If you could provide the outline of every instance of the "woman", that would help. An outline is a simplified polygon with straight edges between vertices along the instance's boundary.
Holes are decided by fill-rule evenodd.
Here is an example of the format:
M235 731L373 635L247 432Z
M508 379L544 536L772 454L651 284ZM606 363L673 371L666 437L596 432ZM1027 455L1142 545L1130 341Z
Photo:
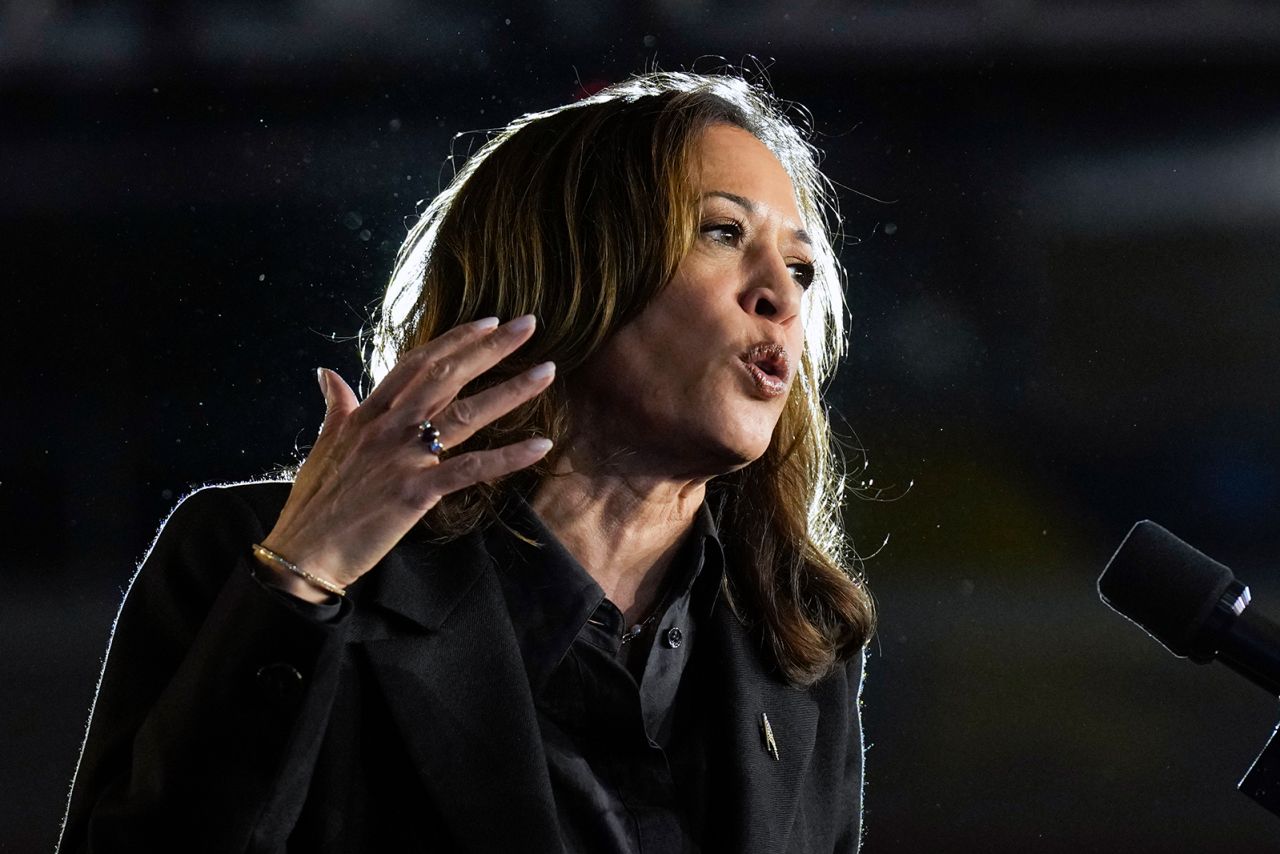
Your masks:
M848 574L827 425L818 393L840 345L840 285L823 219L823 188L813 152L763 93L738 78L650 73L579 102L518 120L491 140L428 208L402 248L372 351L376 386L363 403L334 371L318 372L328 411L315 447L294 480L198 490L174 510L131 586L114 632L64 827L62 850L354 851L853 851L859 846L862 752L857 700L872 611L867 592Z

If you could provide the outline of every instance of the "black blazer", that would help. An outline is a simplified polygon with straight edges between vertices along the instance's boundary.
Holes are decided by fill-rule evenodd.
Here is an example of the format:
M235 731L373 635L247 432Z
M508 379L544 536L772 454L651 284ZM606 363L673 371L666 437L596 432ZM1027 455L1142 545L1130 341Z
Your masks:
M498 579L478 534L440 547L411 532L375 569L354 585L335 620L319 622L255 580L249 547L273 527L290 486L270 482L201 489L184 500L167 521L126 595L114 632L77 772L60 846L61 852L178 850L219 852L396 851L556 852L562 848L533 700ZM717 607L694 657L709 683L707 850L742 852L853 852L860 838L862 746L858 704L862 657L805 691L779 681L729 607ZM777 761L767 751L759 725L766 712L778 747Z

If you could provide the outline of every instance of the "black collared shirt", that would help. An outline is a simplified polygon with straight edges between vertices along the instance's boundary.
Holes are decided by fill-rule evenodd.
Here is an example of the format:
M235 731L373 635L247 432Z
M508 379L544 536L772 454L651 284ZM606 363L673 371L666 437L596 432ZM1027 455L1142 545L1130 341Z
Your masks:
M702 742L696 687L684 678L699 631L715 606L724 571L724 560L715 524L705 504L671 566L654 619L634 638L622 642L628 629L618 608L522 499L514 499L503 513L503 525L492 526L485 539L494 558L530 682L566 851L646 853L699 852L705 813L706 758ZM513 531L540 545L523 542Z

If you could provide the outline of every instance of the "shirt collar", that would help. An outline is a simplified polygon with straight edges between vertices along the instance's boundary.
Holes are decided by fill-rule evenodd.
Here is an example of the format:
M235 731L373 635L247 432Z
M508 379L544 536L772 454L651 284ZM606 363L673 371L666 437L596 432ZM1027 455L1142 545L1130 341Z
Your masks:
M493 559L533 691L536 697L585 625L605 599L603 590L546 526L523 497L513 494L485 534L486 548ZM680 574L671 580L678 584L668 599L692 594L691 613L698 617L710 614L715 606L724 572L724 558L715 521L705 501L695 517L691 539L679 550L672 571Z

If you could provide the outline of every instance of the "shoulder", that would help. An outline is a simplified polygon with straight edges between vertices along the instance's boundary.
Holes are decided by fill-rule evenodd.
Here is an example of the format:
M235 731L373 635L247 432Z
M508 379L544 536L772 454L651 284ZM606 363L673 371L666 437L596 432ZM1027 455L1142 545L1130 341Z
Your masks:
M866 674L866 657L867 648L865 644L857 654L845 663L846 680L851 685L855 696L860 697Z
M858 651L856 655L834 666L828 675L811 686L810 690L824 699L832 700L843 705L858 700L861 693L865 671L865 647Z
M162 525L161 532L174 528L185 531L232 524L273 525L292 487L292 481L261 480L222 484L210 484L201 486L181 498Z
M861 707L865 668L865 650L860 650L855 656L834 666L828 674L805 689L820 711L820 727L828 730L827 736L839 742L846 742L861 726Z
M185 544L202 549L218 551L232 545L248 547L244 541L245 537L261 537L274 526L291 488L292 482L265 480L225 484L212 484L199 487L181 499L162 523L148 552L148 559L158 550L165 552Z
M128 599L160 599L189 604L193 609L210 600L236 566L246 566L252 543L261 541L275 524L292 484L286 481L256 481L202 486L182 498L163 522L133 577Z

